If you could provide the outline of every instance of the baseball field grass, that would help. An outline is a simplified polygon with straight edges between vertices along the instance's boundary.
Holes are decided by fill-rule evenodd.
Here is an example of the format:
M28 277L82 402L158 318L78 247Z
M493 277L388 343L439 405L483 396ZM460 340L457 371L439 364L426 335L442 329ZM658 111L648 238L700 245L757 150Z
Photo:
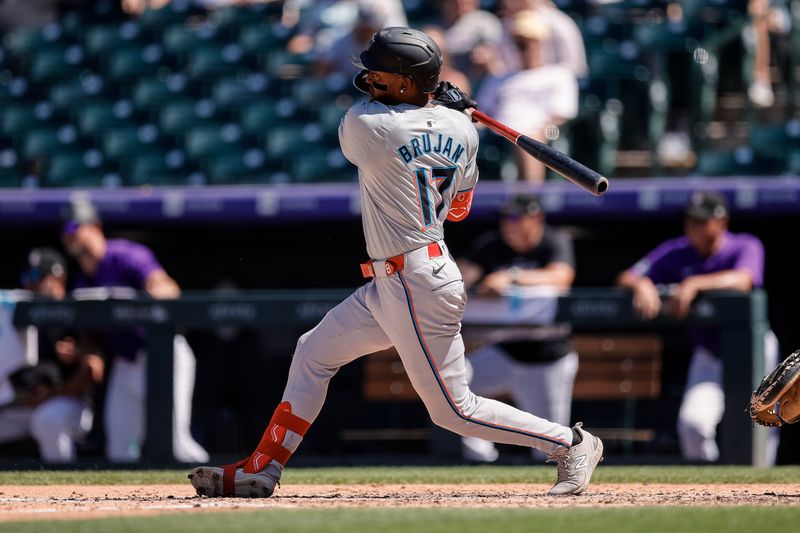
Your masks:
M186 471L46 471L0 472L0 531L38 532L179 532L214 531L391 533L426 532L589 532L640 533L794 531L800 522L800 467L757 468L733 467L600 466L587 492L579 496L553 498L544 494L555 478L553 467L476 466L472 467L381 467L288 469L273 499L259 500L196 497L186 479Z

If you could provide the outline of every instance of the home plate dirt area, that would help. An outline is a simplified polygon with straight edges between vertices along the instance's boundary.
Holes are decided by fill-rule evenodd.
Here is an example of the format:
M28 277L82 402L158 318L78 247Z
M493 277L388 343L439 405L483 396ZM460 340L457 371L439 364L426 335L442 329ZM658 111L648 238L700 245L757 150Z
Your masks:
M290 485L280 487L270 499L210 498L196 496L189 483L182 485L139 485L83 486L79 485L19 486L8 485L0 487L0 521L43 519L67 519L183 512L201 512L287 508L377 507L528 507L532 508L585 507L683 506L790 505L800 503L800 484L618 484L593 484L582 496L550 497L545 494L550 485L536 484L429 484Z

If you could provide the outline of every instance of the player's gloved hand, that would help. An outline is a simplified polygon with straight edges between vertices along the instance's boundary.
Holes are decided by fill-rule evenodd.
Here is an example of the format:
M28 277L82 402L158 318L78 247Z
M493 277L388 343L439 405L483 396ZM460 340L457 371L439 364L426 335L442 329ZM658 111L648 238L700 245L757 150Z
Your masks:
M361 92L369 94L369 85L367 84L366 77L369 71L365 69L363 69L355 75L353 79L353 85Z
M439 105L460 111L470 108L477 108L479 104L451 82L444 81L440 81L433 94L432 104Z

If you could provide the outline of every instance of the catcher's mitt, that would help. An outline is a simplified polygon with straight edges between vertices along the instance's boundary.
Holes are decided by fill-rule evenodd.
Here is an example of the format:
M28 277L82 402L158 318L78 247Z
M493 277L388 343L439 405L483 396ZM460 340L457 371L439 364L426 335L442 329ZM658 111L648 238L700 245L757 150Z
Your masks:
M751 396L749 408L749 412L753 421L761 425L778 427L786 423L793 423L800 420L800 350L797 350L776 367L770 374L763 379L758 387Z

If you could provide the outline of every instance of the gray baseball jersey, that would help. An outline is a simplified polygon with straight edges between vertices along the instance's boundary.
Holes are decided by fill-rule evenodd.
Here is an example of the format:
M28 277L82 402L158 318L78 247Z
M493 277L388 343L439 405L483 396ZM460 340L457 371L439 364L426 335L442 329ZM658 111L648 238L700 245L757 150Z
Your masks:
M366 101L352 106L341 122L339 130L340 143L344 154L359 170L361 196L362 220L368 254L373 259L385 259L443 239L443 226L453 198L457 193L472 190L478 179L476 160L478 145L477 131L467 116L450 108L430 105L421 107L405 104L390 107L377 101Z

